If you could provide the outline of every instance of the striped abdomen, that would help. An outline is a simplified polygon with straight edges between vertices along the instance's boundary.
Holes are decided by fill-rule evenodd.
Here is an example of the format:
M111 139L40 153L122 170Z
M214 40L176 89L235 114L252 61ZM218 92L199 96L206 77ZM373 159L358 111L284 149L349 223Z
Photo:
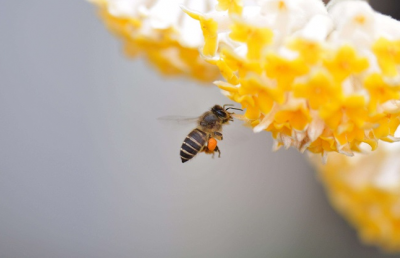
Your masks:
M184 163L191 159L200 151L201 151L207 140L207 134L202 131L198 129L193 129L188 135L185 139L181 147L180 154L182 162L183 163Z

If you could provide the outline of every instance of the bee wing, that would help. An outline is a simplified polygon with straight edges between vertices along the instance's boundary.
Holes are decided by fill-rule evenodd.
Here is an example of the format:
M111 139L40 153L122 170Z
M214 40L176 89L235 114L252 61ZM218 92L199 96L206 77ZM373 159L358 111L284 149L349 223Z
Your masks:
M164 117L159 117L157 120L165 124L173 124L184 125L195 124L198 120L199 119L198 117L180 116L162 116Z

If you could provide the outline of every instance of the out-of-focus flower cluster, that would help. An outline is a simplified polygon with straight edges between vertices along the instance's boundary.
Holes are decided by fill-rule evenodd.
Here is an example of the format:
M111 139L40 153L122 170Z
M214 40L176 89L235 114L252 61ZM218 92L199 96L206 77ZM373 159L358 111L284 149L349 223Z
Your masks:
M198 49L203 43L202 34L199 25L183 13L179 6L184 3L192 7L206 12L212 8L215 4L215 0L198 1L198 0L127 0L89 0L98 5L101 16L109 30L122 39L124 46L124 51L129 57L144 56L152 64L157 67L159 71L165 75L182 75L191 77L204 82L211 82L219 77L219 72L217 68L209 64L201 58Z
M339 154L331 154L326 165L323 165L320 158L315 158L314 161L318 168L320 177L324 184L332 204L357 230L360 237L364 243L377 245L387 251L396 252L400 252L400 146L396 142L391 144L383 144L374 152L368 155L357 154L356 156L350 158Z
M379 140L390 142L396 141L394 134L400 122L400 76L399 72L400 56L400 23L390 17L377 13L365 1L342 1L327 7L319 0L262 0L256 1L220 0L218 6L210 12L204 12L191 8L185 8L185 12L201 24L205 42L201 52L208 62L217 66L225 79L216 83L226 96L246 108L245 116L256 132L265 130L271 132L275 142L275 148L292 146L302 151L306 150L326 156L330 152L337 152L350 156L360 151L360 144L365 143L376 149Z
M389 150L386 143L378 148L378 141L393 142L397 141L395 134L400 122L400 23L392 18L375 12L366 1L334 0L327 6L320 0L89 0L99 6L100 13L109 29L122 39L127 56L143 55L165 75L185 75L204 81L212 81L222 74L225 80L215 82L225 95L247 110L243 118L253 127L255 132L270 131L275 141L275 149L292 146L300 150L320 154L325 158L332 151L325 167L319 157L314 160L333 204L357 229L364 242L377 245L389 251L400 251L400 148ZM363 145L369 145L371 150L378 149L369 155L357 154L363 150Z

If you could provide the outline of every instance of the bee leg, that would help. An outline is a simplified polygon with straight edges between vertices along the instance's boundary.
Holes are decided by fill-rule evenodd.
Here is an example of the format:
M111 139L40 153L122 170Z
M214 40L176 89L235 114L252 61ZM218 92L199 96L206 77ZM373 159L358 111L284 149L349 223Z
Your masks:
M207 147L204 148L200 151L203 152L206 154L211 154L213 159L215 154L214 151L209 150Z
M220 158L221 154L221 152L219 148L217 147L219 146L217 146L214 151L218 152L218 158Z
M214 132L215 139L216 138L219 140L223 140L223 136L222 133L218 132Z

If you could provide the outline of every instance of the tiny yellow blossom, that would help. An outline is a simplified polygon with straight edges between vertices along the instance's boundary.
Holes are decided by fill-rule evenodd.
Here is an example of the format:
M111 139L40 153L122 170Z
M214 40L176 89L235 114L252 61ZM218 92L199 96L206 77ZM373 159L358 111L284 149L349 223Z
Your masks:
M365 87L368 91L370 96L369 107L371 113L376 109L377 105L382 104L388 101L400 98L400 93L399 89L400 85L396 86L391 86L384 82L383 77L379 74L375 73L368 76L365 81Z
M367 58L359 57L356 54L356 52L353 47L349 46L342 46L338 51L334 53L332 58L328 58L323 61L325 66L339 82L341 82L346 79L349 75L354 74L358 74L368 68L368 62Z
M261 114L259 108L257 106L249 104L251 102L248 102L242 101L242 107L247 109L246 110L245 117L248 119L252 120L257 119L260 115Z
M242 0L218 0L218 4L216 8L218 10L224 11L228 11L231 14L241 14L243 9L242 4Z
M217 65L217 66L219 69L221 74L227 81L228 82L234 85L238 84L239 82L238 76L236 74L235 67L232 67L222 60L216 60L214 61L210 61L210 63Z
M254 77L249 77L241 80L241 86L238 90L239 95L252 95L255 100L255 105L259 107L260 111L265 114L268 114L271 110L275 101L276 101L275 97L279 97L281 94L276 90L278 89L271 88L267 86L258 80Z
M387 142L394 142L398 140L395 137L395 133L400 124L400 118L399 114L386 114L386 115L382 117L380 116L376 118L374 118L371 122L376 123L374 124L380 125L373 128L373 133L376 138Z
M389 76L395 76L399 74L397 68L400 63L400 40L392 41L382 37L376 41L376 42L373 46L373 50L378 60L380 66L384 75Z
M323 153L321 154L328 152L336 152L338 151L337 146L335 140L335 138L332 133L330 129L325 129L323 133L319 136L317 140L313 141L308 148L308 150L312 153Z
M267 28L261 28L250 25L240 21L236 21L231 28L232 32L230 34L230 38L239 42L247 43L248 49L247 58L252 59L257 59L260 55L266 45L267 46L271 41L273 34L271 30Z
M314 64L320 61L324 53L324 52L321 45L317 42L300 38L298 38L289 43L288 47L293 50L298 52L301 58L308 64Z
M346 125L355 125L358 127L363 127L368 120L368 113L366 107L366 102L364 97L355 95L340 99L339 101L331 102L327 105L322 108L319 113L321 117L325 122L328 128L340 131L341 128L346 127Z
M336 83L330 78L326 74L319 72L312 77L307 83L299 83L294 85L294 96L297 97L304 98L309 100L310 107L317 110L326 104L340 99L342 92L340 84Z
M190 10L185 10L185 11L188 15L194 19L199 21L202 29L205 43L204 42L203 53L206 56L211 56L215 55L217 48L218 38L218 34L217 32L218 28L218 24L214 19L210 18L208 18L197 13L189 11Z
M305 63L303 59L299 58L293 60L289 60L280 56L275 54L269 53L266 57L264 68L266 75L270 78L276 79L279 87L285 90L291 90L292 83L296 77L301 76L309 72L309 67Z
M287 110L283 109L279 111L275 114L274 125L275 123L276 127L281 127L285 126L286 128L293 129L298 131L302 131L305 130L311 120L311 115L310 117L309 110L304 106L306 105L301 105L291 110Z
M256 61L246 60L246 59L239 56L229 48L222 48L220 55L220 58L222 62L227 63L225 64L233 70L238 77L246 77L247 73L251 71L251 73L255 73L261 75L262 73L262 68L260 63L255 60ZM210 60L209 62L211 63L214 61ZM228 78L224 78L227 79L228 81Z

